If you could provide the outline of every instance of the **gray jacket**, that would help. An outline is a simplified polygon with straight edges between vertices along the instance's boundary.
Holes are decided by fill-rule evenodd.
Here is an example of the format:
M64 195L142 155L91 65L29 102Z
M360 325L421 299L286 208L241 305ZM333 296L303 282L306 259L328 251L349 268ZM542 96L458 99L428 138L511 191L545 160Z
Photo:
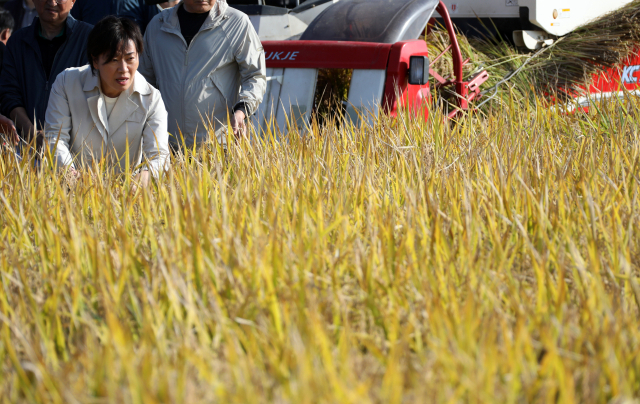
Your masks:
M248 115L255 113L266 91L266 72L264 50L256 32L246 15L228 6L226 0L217 0L217 4L211 11L209 16L188 47L181 33L177 11L182 3L172 8L164 10L149 23L145 35L145 47L139 69L148 82L160 90L168 112L168 129L171 134L170 141L173 145L182 145L181 132L187 147L201 143L207 139L210 132L215 132L219 142L224 143L227 125L227 117L233 114L234 107L244 102Z

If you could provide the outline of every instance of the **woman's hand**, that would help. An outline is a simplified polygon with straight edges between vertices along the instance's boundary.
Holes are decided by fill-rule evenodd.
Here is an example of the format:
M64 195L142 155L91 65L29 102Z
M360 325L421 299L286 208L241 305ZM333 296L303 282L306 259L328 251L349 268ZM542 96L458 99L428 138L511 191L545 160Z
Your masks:
M70 190L74 189L77 183L81 176L80 172L77 171L73 166L69 166L64 174L64 179L67 185L69 190Z
M134 177L133 182L131 189L131 194L133 194L137 193L138 189L141 188L145 188L149 186L150 180L150 175L149 171L145 170L139 173Z

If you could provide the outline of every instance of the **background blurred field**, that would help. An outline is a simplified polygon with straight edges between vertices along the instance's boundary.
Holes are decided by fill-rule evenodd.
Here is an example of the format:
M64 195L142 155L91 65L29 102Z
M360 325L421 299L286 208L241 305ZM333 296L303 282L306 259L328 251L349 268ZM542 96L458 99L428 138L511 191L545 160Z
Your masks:
M3 153L0 166L0 402L165 403L628 403L640 395L640 247L637 234L640 229L640 103L634 100L605 102L588 114L562 115L534 97L508 85L498 101L452 125L443 123L440 111L434 111L428 121L381 118L373 127L317 126L303 139L293 133L288 142L241 142L231 145L226 156L215 144L186 159L176 159L170 175L150 190L129 197L129 179L87 174L71 189L47 169L36 172Z

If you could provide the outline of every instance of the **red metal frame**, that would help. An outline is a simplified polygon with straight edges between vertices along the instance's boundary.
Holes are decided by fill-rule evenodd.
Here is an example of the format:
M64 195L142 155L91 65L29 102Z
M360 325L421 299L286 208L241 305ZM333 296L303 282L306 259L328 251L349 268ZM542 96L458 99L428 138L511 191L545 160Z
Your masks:
M406 106L417 112L420 109L424 109L426 114L426 108L422 108L430 98L429 84L423 86L409 85L407 75L411 56L416 55L428 56L428 49L425 42L420 40L415 40L389 44L356 42L310 41L263 41L267 66L271 68L362 69L386 70L386 77L382 105L383 111L395 117L399 105Z
M267 66L271 68L307 68L330 69L386 69L392 44L378 43L321 41L263 41Z
M603 73L593 76L592 81L588 89L588 93L595 97L606 97L604 98L616 97L627 92L640 90L640 48L636 52L623 61L618 66L605 70ZM589 110L588 106L581 109Z
M578 90L561 86L556 89L557 93L545 92L546 99L552 104L566 104L566 101L572 98L576 101L576 104L570 105L566 105L560 109L571 114L577 111L588 112L591 101L596 101L611 98L623 97L632 92L635 96L640 96L640 47L632 55L628 57L616 66L606 69L600 73L592 76L588 86L578 86Z
M454 86L457 97L457 104L455 109L449 113L449 118L453 118L462 111L467 111L469 108L469 103L480 96L480 86L489 78L488 73L484 70L477 73L467 81L464 80L464 66L469 63L469 59L464 60L462 54L453 24L445 4L441 0L436 9L442 18L450 39L451 44L439 55L433 60L432 64L439 59L446 53L451 51L454 70L454 79L442 78L437 72L430 68L430 73L436 81L435 90L449 86Z
M429 56L426 42L419 40L400 42L392 45L390 52L385 87L382 102L383 111L391 116L396 116L399 106L407 108L416 115L423 112L426 120L428 116L428 106L431 97L429 84L421 86L408 84L408 74L411 56Z
M424 40L413 40L392 44L332 41L263 41L267 66L271 68L357 69L369 69L386 70L386 78L382 103L383 111L392 116L396 116L399 106L407 108L417 115L421 113L428 117L428 104L431 96L429 84L421 85L409 85L408 80L408 73L411 56L429 56L427 45ZM446 52L451 51L454 69L454 78L446 79L430 68L430 74L436 79L435 90L449 86L454 86L457 95L456 108L449 114L449 118L455 117L459 112L469 110L469 102L480 96L480 87L488 78L487 71L482 71L465 82L463 75L463 68L470 60L463 60L455 30L446 6L441 1L435 10L442 16L452 44L440 55L434 61L438 60Z

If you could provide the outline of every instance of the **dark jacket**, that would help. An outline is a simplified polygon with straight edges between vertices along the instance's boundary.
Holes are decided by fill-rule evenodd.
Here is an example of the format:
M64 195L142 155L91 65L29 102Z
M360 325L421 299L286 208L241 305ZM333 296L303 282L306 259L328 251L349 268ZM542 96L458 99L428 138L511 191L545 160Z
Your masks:
M109 15L115 15L121 17L125 17L134 21L139 25L143 33L147 25L156 14L160 11L157 6L147 6L144 0L77 0L71 12L75 19L94 25L103 18Z
M0 76L0 103L2 107L2 114L8 117L12 110L18 107L24 107L31 120L35 116L37 120L37 126L41 128L44 121L51 87L58 74L68 68L82 66L87 64L86 49L87 38L93 26L76 20L69 15L66 22L66 38L64 43L57 53L54 61L49 80L47 79L41 56L40 50L36 37L36 29L39 25L37 18L31 26L16 31L10 38L5 51L2 72Z
M10 0L4 4L3 7L5 10L10 12L14 19L16 30L20 28L21 26L24 15L24 11L23 0Z
M0 42L0 74L2 70L2 66L4 55L4 53L6 49L6 45L4 43Z

